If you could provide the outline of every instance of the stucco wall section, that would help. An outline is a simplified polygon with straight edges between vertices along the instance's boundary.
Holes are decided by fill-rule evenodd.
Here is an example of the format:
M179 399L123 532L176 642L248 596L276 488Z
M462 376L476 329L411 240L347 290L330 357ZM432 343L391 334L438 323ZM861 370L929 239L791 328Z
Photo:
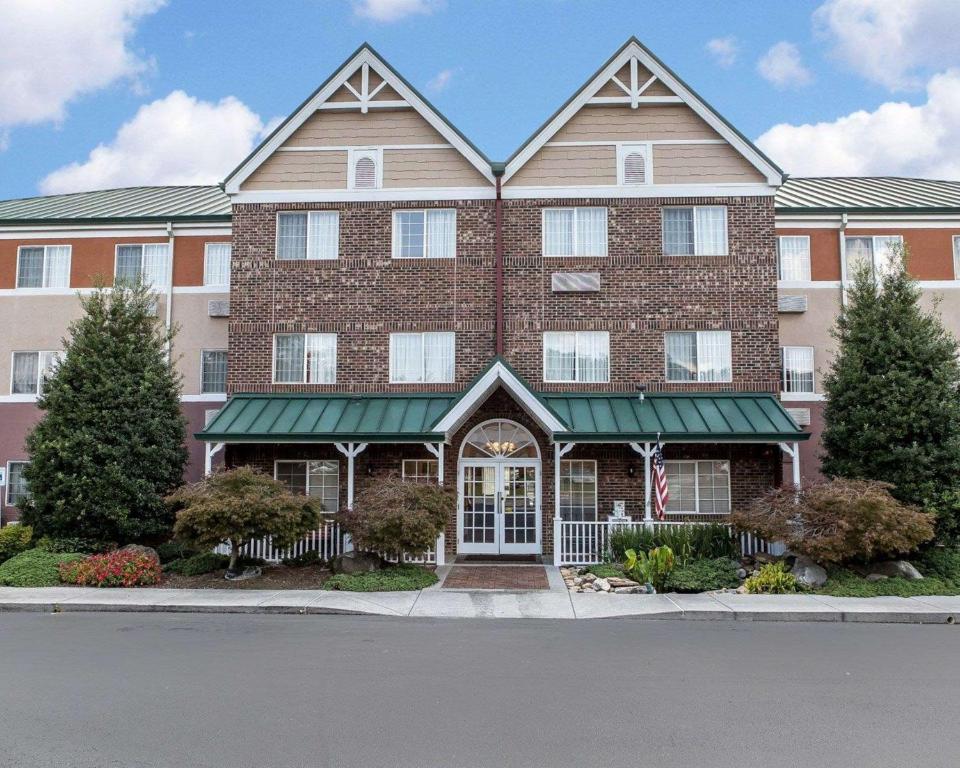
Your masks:
M174 295L172 320L180 329L174 342L174 355L178 368L183 376L183 394L188 395L200 395L200 380L201 350L227 350L228 326L228 318L211 318L208 313L208 301L217 299L224 300L230 296L226 293L190 293Z
M764 176L734 148L727 144L686 145L654 145L653 150L653 179L655 183L666 184L705 183L732 183L761 182L765 180Z

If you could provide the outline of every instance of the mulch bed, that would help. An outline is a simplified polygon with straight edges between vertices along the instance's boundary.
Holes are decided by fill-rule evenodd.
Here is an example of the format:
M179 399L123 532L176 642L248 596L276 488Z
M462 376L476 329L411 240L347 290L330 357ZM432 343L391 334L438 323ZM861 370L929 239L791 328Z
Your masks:
M318 589L331 575L330 570L316 565L295 568L281 565L263 566L263 572L260 577L239 581L229 581L224 578L224 569L196 576L186 576L164 572L159 588L197 589L272 590Z

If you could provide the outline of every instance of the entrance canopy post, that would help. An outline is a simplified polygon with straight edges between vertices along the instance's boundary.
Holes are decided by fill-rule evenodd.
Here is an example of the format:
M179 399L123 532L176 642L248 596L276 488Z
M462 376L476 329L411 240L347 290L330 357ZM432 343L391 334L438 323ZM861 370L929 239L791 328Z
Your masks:
M652 496L651 492L652 470L651 465L652 451L651 442L646 442L642 446L638 443L632 442L630 445L632 449L644 458L644 521L647 527L651 526L653 521L651 500Z
M347 457L347 465L348 469L347 482L347 508L352 510L354 499L355 457L368 447L366 443L334 443L335 448ZM353 547L352 542L348 534L344 536L344 551L352 551Z
M437 483L442 486L444 483L444 442L439 442L435 444L431 443L424 443L424 446L428 452L437 458L438 462Z
M561 481L561 458L574 448L576 444L571 442L563 444L554 442L554 469L555 478L554 489L555 511L553 531L553 541L554 565L559 566L562 562L562 536L560 491Z

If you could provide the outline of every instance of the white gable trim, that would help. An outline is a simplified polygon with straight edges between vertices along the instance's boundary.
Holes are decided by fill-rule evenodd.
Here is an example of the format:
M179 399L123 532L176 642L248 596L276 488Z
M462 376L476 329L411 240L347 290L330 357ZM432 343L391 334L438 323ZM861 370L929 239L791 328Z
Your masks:
M434 426L432 431L445 433L449 439L456 430L485 400L498 386L502 386L514 397L547 433L567 432L567 428L547 407L543 405L523 383L499 360L488 370Z
M535 137L530 140L520 153L507 164L503 178L505 183L537 153L548 140L582 108L595 99L596 93L628 63L635 69L635 61L642 63L656 78L660 80L736 149L767 178L768 184L777 185L782 183L781 173L752 146L734 131L675 77L671 74L635 41L630 41L615 58L610 61ZM649 102L639 94L649 86L649 81L643 88L623 97L602 97L605 103L623 103L635 107L645 103L676 103L672 102ZM631 89L618 83L628 94ZM649 99L664 99L669 97L645 97Z
M344 65L323 87L301 107L249 158L234 172L225 185L225 191L229 194L238 193L243 182L270 156L312 115L323 106L328 106L327 101L342 85L348 85L347 80L360 68L366 81L370 69L375 72L403 98L403 103L389 103L393 106L408 106L414 109L475 167L493 185L495 181L489 163L454 130L385 64L369 48L364 47ZM366 112L369 107L385 103L369 101L379 88L368 94L365 87L360 95L351 87L351 91L360 98L357 102L332 102L340 109L351 108Z

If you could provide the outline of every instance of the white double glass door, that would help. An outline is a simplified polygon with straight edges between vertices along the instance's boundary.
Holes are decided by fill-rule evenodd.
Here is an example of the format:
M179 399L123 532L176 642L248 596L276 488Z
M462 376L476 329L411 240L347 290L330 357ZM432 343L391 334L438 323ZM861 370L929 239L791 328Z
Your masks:
M458 551L465 553L510 554L536 554L540 552L540 462L536 460L517 460L461 459L460 517Z

